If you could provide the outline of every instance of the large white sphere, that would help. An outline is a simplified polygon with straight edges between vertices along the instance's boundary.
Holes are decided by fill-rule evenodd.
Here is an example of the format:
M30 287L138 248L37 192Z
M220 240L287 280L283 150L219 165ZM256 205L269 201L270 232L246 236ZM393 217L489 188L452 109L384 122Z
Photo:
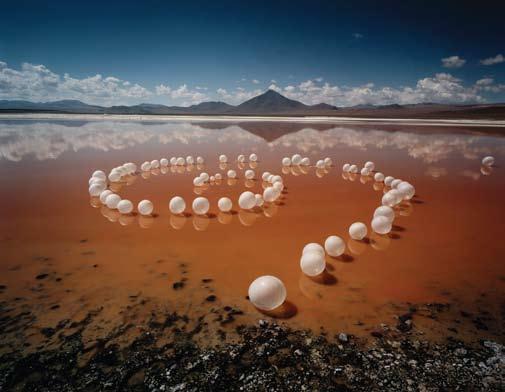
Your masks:
M395 212L390 206L384 205L379 207L374 211L374 218L378 216L383 216L388 219L388 221L392 222L393 221L395 217Z
M357 240L362 240L367 234L367 228L365 224L361 222L356 222L352 224L351 224L349 228L349 234L352 239Z
M202 177L195 177L193 180L193 185L198 187L204 185L204 181Z
M254 153L252 153L251 155L250 153L249 160L249 161L254 162L256 162L258 160L258 156Z
M121 199L119 195L112 193L105 198L105 203L108 208L112 209L116 209L118 204L119 203Z
M272 187L268 187L264 190L263 195L263 197L264 201L269 202L273 202L279 197L280 193L279 191Z
M309 252L316 252L320 254L324 257L325 256L325 252L324 247L317 243L307 243L302 250L302 255Z
M282 184L283 180L282 177L279 175L274 175L270 180L272 184L276 183L277 182L281 182Z
M200 156L199 155L196 159L197 164L203 164L204 162L204 158Z
M105 181L106 179L106 173L101 170L97 170L93 172L92 177L100 179Z
M349 171L351 173L356 173L358 172L358 168L357 165L354 164L350 166Z
M101 183L106 184L106 178L105 180L97 177L91 177L88 182L89 186L90 185L94 183Z
M216 173L214 177L216 181L221 180L222 178L222 177L221 173Z
M263 181L267 181L269 176L272 174L270 173L266 171L266 173L265 171L262 175L262 179Z
M255 174L254 170L250 170L250 169L245 171L245 178L248 179L254 179L255 175Z
M351 167L352 166L348 163L345 163L342 168L342 171L345 172L349 172Z
M390 176L386 176L384 180L384 183L385 185L390 187L393 181L394 181L394 177Z
M140 214L143 215L150 215L152 212L154 207L152 202L148 200L143 200L139 202L137 208Z
M116 182L120 180L121 178L121 172L115 169L111 171L108 177L109 181L114 182Z
M383 173L379 172L376 172L374 176L374 180L377 182L383 182L385 177Z
M147 162L142 163L141 168L142 171L149 171L151 168L151 163L146 161Z
M316 163L316 167L320 169L324 168L325 166L324 161L322 160L318 160Z
M330 236L325 240L324 247L325 249L327 254L334 257L337 257L343 254L345 250L345 243L343 239L337 236L333 235L334 236Z
M294 154L291 158L291 163L294 165L300 165L300 164L302 160L302 156L299 154Z
M221 197L218 201L218 207L220 211L225 212L229 212L232 208L232 204L233 206L231 199L227 197Z
M229 178L233 179L237 177L237 174L235 170L231 169L229 170L228 170L227 174L228 178Z
M392 194L389 193L391 192L386 192L388 193L384 194L381 201L384 206L394 207L397 203L396 202L396 197Z
M493 156L487 156L482 159L482 164L485 166L490 166L494 165L495 159Z
M373 171L375 169L375 165L374 162L370 161L367 161L364 166L365 167L369 169L369 171Z
M256 199L254 193L253 193L249 191L244 191L239 197L238 203L241 209L252 209L256 204Z
M159 168L160 164L161 163L157 160L152 160L151 163L151 168L154 169Z
M169 163L168 159L164 158L160 159L160 165L163 167L167 167Z
M89 194L92 196L98 196L106 189L106 185L102 182L98 183L99 182L94 182L96 183L92 183L89 187Z
M305 157L302 159L300 164L304 166L309 166L310 164L310 159L307 157Z
M208 199L204 197L198 197L194 199L192 204L192 208L195 213L199 215L203 215L207 213L210 207Z
M206 182L208 181L210 177L208 173L204 172L203 171L200 175L200 179L201 177L205 183Z
M252 282L248 290L248 296L253 305L259 309L267 311L273 310L283 304L286 298L286 289L282 281L276 277L267 275L259 277Z
M122 199L117 205L117 208L119 212L123 214L127 214L131 213L133 209L133 205L131 201L126 199Z
M332 163L332 159L328 157L327 156L324 160L325 167L326 166L328 167L331 166L333 162Z
M360 172L362 176L369 176L370 174L370 170L368 168L364 167L360 170L362 171Z
M185 159L182 157L178 157L176 162L178 166L182 166L185 165Z
M397 190L401 192L404 196L403 198L406 200L410 200L415 194L415 190L414 186L407 182L402 182L397 186Z
M272 186L274 186L272 187L278 191L278 192L282 192L282 191L284 188L284 186L282 182L276 181L278 182L274 182Z
M387 192L395 197L395 204L399 204L403 199L404 196L402 192L401 192L396 189L393 189Z
M175 157L171 157L170 160L170 164L173 166L177 164L177 158Z
M261 207L264 203L263 196L260 194L255 194L255 196L256 206Z
M107 196L108 196L114 193L110 190L106 189L107 190L102 191L99 196L101 203L105 205L106 204L106 200Z
M174 214L182 214L186 208L186 204L183 198L179 196L175 196L170 200L169 205L169 210Z
M241 163L245 162L245 155L242 154L238 155L237 160L237 161Z
M391 182L390 187L392 188L396 188L402 181L401 179L395 179Z
M226 155L223 154L219 156L219 162L222 163L227 163L228 159Z
M282 160L282 165L285 166L290 166L291 164L291 158L287 157L284 157Z
M325 257L316 251L309 251L302 254L300 261L300 266L303 272L304 273L309 276L315 276L321 274L324 270L326 266Z
M380 215L378 216L377 216L372 219L371 226L373 231L379 234L386 234L390 232L392 227L392 223L391 222L387 217Z
M127 163L127 164L130 174L135 173L137 169L137 165L134 163L131 162Z
M193 163L195 162L193 156L187 156L186 159L186 163L189 165L195 164Z

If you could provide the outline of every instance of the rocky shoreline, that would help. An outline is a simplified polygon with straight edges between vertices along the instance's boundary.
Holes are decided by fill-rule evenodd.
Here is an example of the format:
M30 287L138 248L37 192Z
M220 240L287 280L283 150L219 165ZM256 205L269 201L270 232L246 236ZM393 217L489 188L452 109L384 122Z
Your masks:
M53 391L240 391L442 391L453 390L476 391L499 391L505 388L505 346L491 341L483 341L471 346L455 339L448 339L443 343L435 343L416 339L408 335L400 336L385 328L375 332L372 343L343 333L333 337L323 332L318 334L303 330L295 330L263 320L256 325L240 325L235 328L233 342L226 338L226 332L220 329L221 343L208 346L195 339L202 328L202 322L190 327L187 317L172 313L163 322L151 323L150 328L127 345L120 347L111 336L87 347L83 342L81 334L85 326L70 335L60 335L60 348L51 350L42 350L26 355L14 353L0 357L0 390ZM114 337L127 330L127 326L121 331L116 331Z

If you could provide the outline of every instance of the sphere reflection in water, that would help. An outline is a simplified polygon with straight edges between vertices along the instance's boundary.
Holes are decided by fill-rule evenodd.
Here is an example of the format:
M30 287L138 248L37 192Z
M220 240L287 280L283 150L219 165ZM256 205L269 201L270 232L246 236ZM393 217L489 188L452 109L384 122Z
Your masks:
M148 229L152 227L154 223L154 219L152 216L148 215L139 215L138 218L138 223L141 228Z
M364 242L352 239L347 240L347 247L350 251L352 253L356 255L360 255L364 253L366 250L366 245Z
M491 166L481 166L481 168L480 170L483 175L488 176L492 173L493 169Z
M259 309L267 311L272 310L283 304L286 298L286 289L282 281L276 277L266 275L268 276L262 276L254 280L249 287L248 292L249 298L253 305Z
M183 228L188 218L183 215L171 215L170 218L170 223L171 227L177 230L179 230Z
M122 226L126 226L130 225L135 222L135 216L128 214L130 215L121 215L118 220L119 220L119 222Z
M217 217L219 223L224 224L229 224L232 222L233 216L231 213L225 212L220 211Z
M252 226L255 222L257 219L257 214L254 212L246 210L239 210L238 215L239 220L243 226Z
M95 197L91 197L93 198L90 198L90 205L94 208L98 208L102 206L102 204L99 198Z
M386 235L381 235L376 233L372 233L370 236L370 240L372 248L376 250L381 251L386 250L389 246L391 242L391 239Z
M203 215L197 215L193 216L193 225L196 231L206 231L210 223L210 219L207 216Z
M264 205L263 209L263 213L266 217L271 218L275 216L278 212L278 207L276 204L272 203L271 203L267 205Z
M121 214L116 210L109 209L108 207L104 206L101 209L101 211L102 215L112 222L117 222Z

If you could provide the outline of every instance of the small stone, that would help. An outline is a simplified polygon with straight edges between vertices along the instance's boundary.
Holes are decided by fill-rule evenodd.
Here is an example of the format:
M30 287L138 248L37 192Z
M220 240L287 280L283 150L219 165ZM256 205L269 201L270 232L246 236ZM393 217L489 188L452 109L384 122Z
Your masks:
M338 336L339 341L344 342L342 343L347 343L348 341L348 335L344 333L340 333Z

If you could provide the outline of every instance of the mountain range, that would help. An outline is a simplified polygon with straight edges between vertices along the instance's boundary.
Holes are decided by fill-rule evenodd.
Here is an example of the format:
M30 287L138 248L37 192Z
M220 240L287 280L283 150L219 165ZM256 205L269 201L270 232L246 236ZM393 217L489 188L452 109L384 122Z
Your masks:
M401 105L397 104L376 106L372 105L360 105L352 107L338 107L323 103L312 105L307 105L295 100L290 99L271 89L236 106L218 101L210 101L186 107L144 103L130 106L107 106L89 105L77 100L64 100L48 102L34 102L18 100L0 100L0 113L55 113L78 114L126 114L149 115L225 115L256 116L325 116L348 117L415 118L446 118L505 119L505 104L486 104L460 105L425 103L421 104Z

